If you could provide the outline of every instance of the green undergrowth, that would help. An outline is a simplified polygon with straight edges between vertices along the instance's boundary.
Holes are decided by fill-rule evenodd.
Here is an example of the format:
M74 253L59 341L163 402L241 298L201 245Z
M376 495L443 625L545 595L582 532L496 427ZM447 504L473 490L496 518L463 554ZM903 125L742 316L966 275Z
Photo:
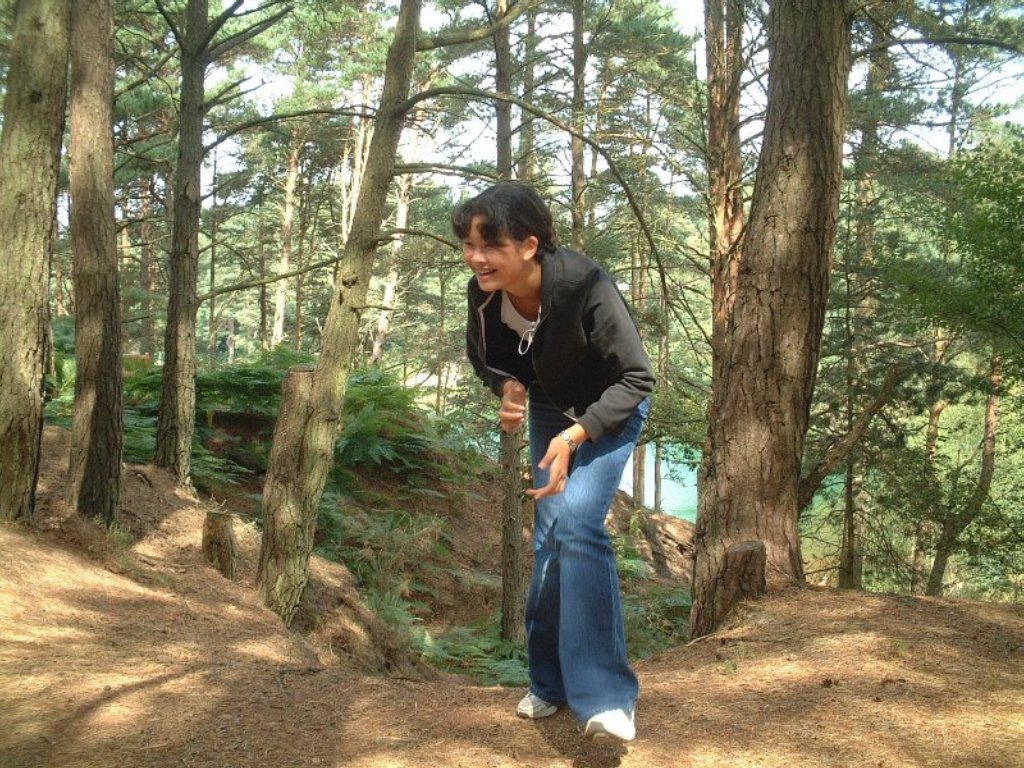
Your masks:
M654 580L651 566L638 550L635 542L640 535L637 516L634 515L629 535L617 534L612 536L623 593L623 611L628 647L632 657L636 659L647 657L687 641L689 637L689 618L691 599L689 591L676 584L666 584Z
M526 651L523 643L502 639L500 635L500 615L495 615L463 627L456 627L436 637L424 629L414 634L414 646L429 663L445 671L467 675L482 685L497 685L517 687L524 687L529 685Z
M497 562L489 572L475 571L460 565L449 525L453 501L474 509L487 502L479 489L493 484L493 464L470 447L457 424L436 417L417 400L419 393L377 369L358 369L349 374L343 430L335 446L335 461L322 499L317 532L317 554L343 564L351 571L368 606L403 635L410 647L437 668L466 675L486 685L526 685L526 654L522 644L501 639L497 614L439 633L429 631L439 612L469 595L491 594L490 604L497 603L501 588ZM243 482L257 479L266 470L283 377L290 366L312 362L307 356L281 349L256 361L198 373L196 384L196 432L193 447L193 480L202 491L213 487L229 497L232 484L244 495ZM684 590L659 585L651 579L650 567L632 543L637 532L614 538L624 593L623 605L630 651L637 659L685 641L689 604ZM162 369L138 365L125 372L124 460L143 463L153 460ZM73 357L65 359L52 386L48 417L54 423L70 424L74 384Z

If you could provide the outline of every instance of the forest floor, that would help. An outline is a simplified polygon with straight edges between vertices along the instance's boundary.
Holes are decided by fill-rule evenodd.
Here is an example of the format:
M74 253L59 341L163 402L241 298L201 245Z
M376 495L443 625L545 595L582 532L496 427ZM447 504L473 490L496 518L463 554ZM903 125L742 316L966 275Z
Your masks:
M512 715L521 690L475 685L464 678L430 671L383 643L388 633L360 614L347 571L317 560L305 628L288 631L259 601L251 586L258 541L253 526L236 523L241 568L232 582L204 562L200 549L201 527L209 504L175 491L167 477L151 466L128 466L123 494L124 541L63 512L64 436L48 428L35 526L0 526L0 767L7 768L335 767L374 768L558 766L671 768L963 766L975 768L1024 768L1024 606L861 594L814 587L781 593L743 607L726 627L714 635L637 663L642 692L637 711L638 740L617 748L584 742L567 712L533 723ZM473 556L484 562L497 553L495 510L459 508L457 527L484 549ZM447 601L460 620L494 606L468 592ZM367 672L375 664L389 673Z

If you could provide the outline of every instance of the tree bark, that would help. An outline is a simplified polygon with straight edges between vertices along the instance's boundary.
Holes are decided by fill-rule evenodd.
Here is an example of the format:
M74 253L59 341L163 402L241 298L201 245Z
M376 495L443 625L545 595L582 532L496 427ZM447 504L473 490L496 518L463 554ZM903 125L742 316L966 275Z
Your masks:
M495 101L494 106L496 118L496 167L500 178L507 180L512 179L513 165L512 124L512 104L507 101ZM495 66L495 88L498 93L512 94L513 84L512 57L510 43L510 34L508 26L502 26L494 34ZM507 13L507 0L496 0L496 12L500 18Z
M74 510L100 519L109 525L116 519L119 499L122 456L122 386L120 304L114 208L113 147L114 64L113 57L113 0L101 0L91 4L75 3L72 11L70 184L71 190L71 233L74 255L76 380L69 466L69 504Z
M881 115L876 109L866 109L859 127L861 138L854 160L856 187L854 210L854 241L849 264L845 271L847 290L846 313L847 339L845 408L848 434L853 432L857 421L856 409L866 372L864 345L874 338L870 334L871 321L875 313L875 301L872 276L876 266L876 232L877 204L876 179L880 137L879 132ZM843 534L839 558L838 582L839 588L862 589L863 561L860 530L863 507L863 476L854 457L847 457L845 476ZM869 96L880 99L891 86L892 61L888 48L871 52L865 90ZM871 40L879 43L888 32L876 23L871 23ZM881 9L871 18L891 24L893 19L878 17L890 9Z
M631 249L631 264L630 297L634 311L638 313L643 311L647 302L648 294L647 272L649 260L643 250L644 245L639 237L634 237ZM645 442L638 442L633 451L633 498L636 503L643 506L647 504L646 489L647 446ZM647 333L641 327L640 334L642 339L646 340Z
M265 529L256 584L263 601L288 624L292 620L308 575L313 529L342 419L342 411L351 359L358 342L360 314L364 308L399 141L405 120L419 25L420 0L403 0L386 64L383 91L377 113L366 169L340 265L322 340L322 352L309 384L308 397L300 387L284 397L263 492Z
M270 337L268 327L268 293L266 283L261 283L259 287L259 296L258 300L259 308L259 337L261 349L265 351L270 350ZM261 205L257 215L257 258L260 278L266 278L266 251L263 232L263 211Z
M44 376L47 364L48 310L48 285L55 221L60 148L63 134L69 41L70 10L66 0L23 0L16 5L0 139L0 260L0 327L7 341L0 345L0 444L9 460L0 462L0 519L32 519L42 430Z
M777 0L771 4L769 39L769 87L765 130L747 230L744 237L735 294L714 367L708 431L700 473L700 506L697 526L691 628L695 636L711 631L731 608L730 593L720 585L730 583L728 549L734 543L747 540L762 541L766 550L766 587L776 588L804 582L797 521L800 469L816 373L827 298L841 178L842 145L850 55L848 12L843 0Z

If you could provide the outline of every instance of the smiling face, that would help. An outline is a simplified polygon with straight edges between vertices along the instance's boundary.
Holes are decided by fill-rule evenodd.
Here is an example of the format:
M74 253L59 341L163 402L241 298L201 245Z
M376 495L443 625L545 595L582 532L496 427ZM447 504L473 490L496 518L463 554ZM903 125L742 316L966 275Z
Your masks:
M486 292L501 290L516 296L539 296L540 276L540 264L536 259L538 239L533 235L520 242L504 236L500 242L487 242L480 232L480 225L484 218L478 215L472 218L469 231L463 241L463 255L466 264L474 273L481 289Z

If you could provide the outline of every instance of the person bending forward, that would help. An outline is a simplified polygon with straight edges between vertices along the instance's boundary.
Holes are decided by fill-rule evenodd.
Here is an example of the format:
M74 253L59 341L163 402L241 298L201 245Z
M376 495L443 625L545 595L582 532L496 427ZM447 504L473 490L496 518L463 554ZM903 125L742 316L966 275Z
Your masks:
M526 608L526 629L531 687L517 707L518 716L534 719L550 716L566 703L588 738L630 741L635 737L634 713L639 684L628 660L615 555L605 525L607 513L646 418L655 379L636 326L623 297L607 273L588 256L557 245L550 210L531 186L504 181L459 205L452 214L453 231L462 240L465 264L474 272L468 284L467 354L476 373L501 400L499 415L503 431L519 430L529 409L529 436L534 488L526 492L535 499L534 568Z

